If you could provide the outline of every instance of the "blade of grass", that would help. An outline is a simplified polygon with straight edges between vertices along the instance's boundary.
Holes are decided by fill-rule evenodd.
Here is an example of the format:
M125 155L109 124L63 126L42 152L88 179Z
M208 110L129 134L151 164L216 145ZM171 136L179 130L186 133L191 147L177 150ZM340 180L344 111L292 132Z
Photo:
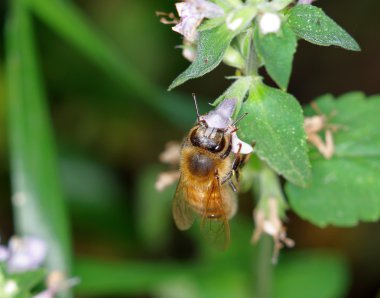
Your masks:
M31 7L38 17L81 52L89 59L109 75L115 79L129 94L132 92L138 95L139 99L162 116L172 122L183 127L187 127L195 122L194 113L189 113L193 108L191 99L184 98L177 93L169 93L165 90L153 84L145 77L140 72L136 67L127 61L120 51L119 51L107 40L100 34L75 5L70 3L50 0L29 0Z
M136 261L121 262L117 261L103 261L95 259L85 258L77 258L75 261L74 274L81 277L81 282L77 288L77 292L82 295L102 295L106 297L113 295L139 295L154 294L163 285L170 285L174 287L176 283L181 281L204 290L207 286L214 285L220 289L220 279L227 274L227 278L232 278L239 272L244 274L246 269L245 264L235 264L234 262L222 263L206 263L158 261L154 262ZM209 297L205 295L202 297ZM224 297L231 297L227 295Z
M10 144L11 168L11 174L13 193L13 204L16 232L21 235L31 235L39 237L47 243L49 249L46 263L48 268L52 270L61 270L70 276L71 258L70 253L71 247L66 210L58 177L58 172L56 156L43 86L37 59L30 15L24 0L10 2L10 16L7 23L6 46L6 72L7 86L8 124Z

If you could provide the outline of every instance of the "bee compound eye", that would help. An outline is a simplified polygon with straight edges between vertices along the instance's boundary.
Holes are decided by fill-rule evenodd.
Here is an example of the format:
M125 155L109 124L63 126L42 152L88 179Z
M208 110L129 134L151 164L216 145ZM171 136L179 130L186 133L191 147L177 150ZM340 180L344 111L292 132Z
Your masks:
M198 135L198 127L194 128L190 135L190 139L191 143L195 146L200 146L200 139Z
M225 147L226 143L226 140L224 135L222 135L220 141L217 145L212 148L210 148L210 151L214 153L218 153L222 151Z

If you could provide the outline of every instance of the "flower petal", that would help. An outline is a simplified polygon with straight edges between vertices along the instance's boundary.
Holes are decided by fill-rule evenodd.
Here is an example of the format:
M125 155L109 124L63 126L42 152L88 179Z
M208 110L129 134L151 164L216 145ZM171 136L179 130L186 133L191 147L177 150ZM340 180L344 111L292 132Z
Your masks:
M246 143L239 139L235 131L233 134L232 132L232 150L234 153L247 154L251 153L253 151L253 147L247 143ZM240 148L240 152L239 149L239 147ZM240 147L241 146L241 149Z
M208 126L214 128L224 129L228 127L232 122L232 121L231 117L233 113L236 106L236 99L226 99L218 105L217 108L211 111L207 114L201 117L204 121L205 120Z

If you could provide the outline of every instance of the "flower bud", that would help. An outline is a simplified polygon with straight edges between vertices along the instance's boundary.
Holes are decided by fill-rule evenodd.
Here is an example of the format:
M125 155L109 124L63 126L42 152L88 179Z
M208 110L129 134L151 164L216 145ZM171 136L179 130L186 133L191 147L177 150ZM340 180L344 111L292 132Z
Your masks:
M194 45L190 43L185 43L182 48L182 54L184 58L191 62L193 62L195 59L197 52L197 51Z
M263 34L274 33L278 32L280 30L281 26L281 19L279 15L275 13L273 13L267 12L262 15L259 21L259 26L260 30Z
M228 65L235 68L240 69L244 68L244 64L245 64L244 60L240 53L237 50L230 46L231 47L228 47L225 53L223 58L223 62Z
M258 11L256 7L250 6L243 6L243 7L236 9L228 14L226 20L226 24L228 29L235 32L236 31L240 32L246 28L257 14Z

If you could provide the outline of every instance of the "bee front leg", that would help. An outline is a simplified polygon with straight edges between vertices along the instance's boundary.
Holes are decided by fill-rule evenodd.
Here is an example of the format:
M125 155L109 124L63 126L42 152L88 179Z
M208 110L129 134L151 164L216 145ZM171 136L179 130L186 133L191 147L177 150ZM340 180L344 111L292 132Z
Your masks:
M234 192L237 192L237 189L235 185L232 181L231 179L233 175L234 171L232 170L226 174L222 179L221 181L221 185L222 185L228 181L229 185Z
M229 181L229 184L232 190L235 192L237 191L236 187L231 180L231 179L234 173L238 179L238 171L237 171L242 160L241 157L240 153L241 147L241 143L238 150L238 151L232 164L231 170L223 177L221 181L221 185Z
M233 174L233 171L232 170L230 171L223 177L221 181L221 185L222 185L228 181L229 180L230 180Z
M235 185L232 181L233 180L229 180L229 185L231 188L233 192L237 192L237 189Z

